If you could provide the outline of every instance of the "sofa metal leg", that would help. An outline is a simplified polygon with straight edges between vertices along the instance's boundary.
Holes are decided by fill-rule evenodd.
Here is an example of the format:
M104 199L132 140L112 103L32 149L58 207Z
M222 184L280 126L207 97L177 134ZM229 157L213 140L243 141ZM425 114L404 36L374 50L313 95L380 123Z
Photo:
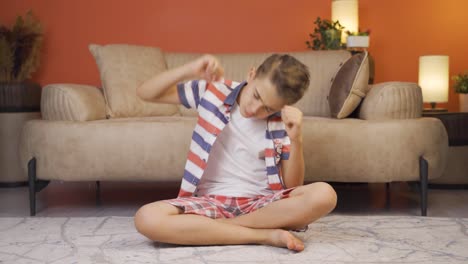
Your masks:
M96 205L99 206L101 205L101 194L100 181L96 181Z
M36 158L32 158L28 163L28 178L29 190L30 212L30 216L35 216L36 214L36 193L39 192L47 186L50 182L51 181L43 180L37 180L36 169Z
M386 196L385 207L388 211L390 208L390 198L391 200L390 193L390 183L388 182L386 183L385 184L385 188Z
M421 215L423 216L427 216L427 206L428 186L428 162L422 157L420 157L420 185L421 205Z
M35 216L36 212L36 185L35 187L36 181L36 158L32 158L28 163L28 170L29 190L30 211L30 216Z

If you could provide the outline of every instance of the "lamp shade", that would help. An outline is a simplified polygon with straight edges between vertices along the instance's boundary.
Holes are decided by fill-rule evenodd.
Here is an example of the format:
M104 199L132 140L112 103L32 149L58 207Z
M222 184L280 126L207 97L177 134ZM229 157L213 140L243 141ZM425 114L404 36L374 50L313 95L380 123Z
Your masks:
M345 44L347 35L344 31L358 32L359 19L358 18L358 0L332 0L332 21L338 20L342 26L346 27L345 28L342 33L341 41Z
M424 102L448 102L449 73L449 57L444 55L429 55L427 56L420 56L419 61L419 76L418 83L422 90Z

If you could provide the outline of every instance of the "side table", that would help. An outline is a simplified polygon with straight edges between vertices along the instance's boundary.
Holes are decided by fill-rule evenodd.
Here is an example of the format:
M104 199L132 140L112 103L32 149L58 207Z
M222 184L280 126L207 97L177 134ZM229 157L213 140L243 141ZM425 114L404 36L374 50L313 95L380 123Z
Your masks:
M0 187L13 187L27 185L28 178L27 173L22 170L19 158L19 142L22 129L26 121L33 119L40 119L42 113L38 112L4 112L0 114Z
M468 187L468 112L423 112L423 117L431 117L440 119L444 125L447 131L449 142L449 151L447 168L441 177L430 180L431 187L436 187L446 185L462 184L462 187Z

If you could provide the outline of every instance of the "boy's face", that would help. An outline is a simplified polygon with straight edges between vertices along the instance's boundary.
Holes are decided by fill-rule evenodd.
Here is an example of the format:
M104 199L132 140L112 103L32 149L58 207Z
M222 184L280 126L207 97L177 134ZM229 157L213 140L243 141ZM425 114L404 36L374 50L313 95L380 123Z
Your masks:
M273 114L280 111L286 105L286 101L277 94L276 88L267 77L259 78L255 78L255 70L249 71L248 83L241 91L238 100L241 115L246 118L251 118L264 119Z

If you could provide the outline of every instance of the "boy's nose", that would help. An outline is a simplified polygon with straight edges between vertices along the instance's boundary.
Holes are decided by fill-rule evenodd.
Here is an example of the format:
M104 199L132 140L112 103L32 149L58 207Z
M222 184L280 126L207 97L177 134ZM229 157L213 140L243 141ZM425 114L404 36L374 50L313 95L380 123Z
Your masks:
M261 110L263 105L261 104L263 103L257 102L253 105L252 109L252 113L255 115L257 115L260 111Z

